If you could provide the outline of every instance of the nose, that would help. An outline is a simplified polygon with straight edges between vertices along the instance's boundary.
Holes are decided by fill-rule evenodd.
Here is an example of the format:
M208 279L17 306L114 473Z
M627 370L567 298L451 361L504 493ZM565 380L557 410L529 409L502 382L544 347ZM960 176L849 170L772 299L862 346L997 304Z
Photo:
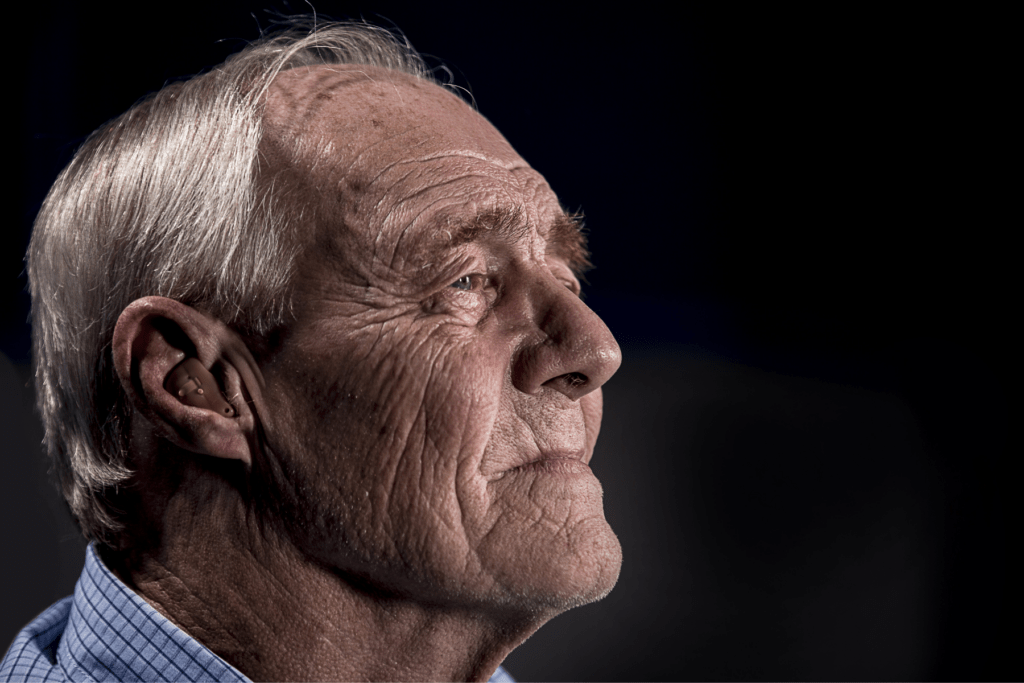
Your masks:
M546 278L534 284L530 292L529 314L535 324L535 328L518 350L512 366L512 384L519 390L528 394L536 394L544 387L552 388L575 401L601 387L617 370L621 363L621 350L607 326L581 299L554 278Z

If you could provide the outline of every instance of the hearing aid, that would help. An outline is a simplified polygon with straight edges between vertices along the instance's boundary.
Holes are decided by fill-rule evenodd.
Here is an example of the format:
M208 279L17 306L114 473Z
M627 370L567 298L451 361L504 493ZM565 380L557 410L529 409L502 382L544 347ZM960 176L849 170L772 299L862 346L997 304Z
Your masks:
M232 417L236 414L234 409L221 393L217 383L212 375L197 358L191 357L181 362L170 373L165 383L165 388L172 392L185 404L208 409L227 417Z

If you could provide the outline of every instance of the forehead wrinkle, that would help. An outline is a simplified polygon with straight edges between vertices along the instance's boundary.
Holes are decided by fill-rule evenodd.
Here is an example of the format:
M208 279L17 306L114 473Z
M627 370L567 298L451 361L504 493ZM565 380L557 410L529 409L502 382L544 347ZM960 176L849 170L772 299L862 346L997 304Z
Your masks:
M438 231L427 228L424 235L417 239L412 237L413 247L412 260L421 260L426 264L432 263L444 251L471 240L465 238L460 240L457 244L453 244L451 239L443 245L435 245L433 238L436 237ZM394 268L395 260L402 249L403 243L419 219L430 212L437 205L452 198L451 194L436 198L424 207L415 215L409 218L399 234L392 251L390 267ZM457 234L472 228L475 237L483 227L476 224L474 219L473 226L460 224L455 229ZM457 181L453 180L437 184L425 189L418 194L449 184ZM418 242L423 243L420 251L424 258L416 259L415 248ZM378 232L377 241L379 243L387 226L383 224ZM440 220L451 222L451 217L442 212ZM385 221L395 213L394 209L385 217ZM452 233L446 230L450 237ZM398 204L396 210L402 205Z
M479 160L499 167L507 171L512 171L524 168L531 168L522 159L518 158L507 161L502 161L486 154L467 149L437 152L416 160L406 160L412 162L418 161L425 162L439 160L444 160L454 158L469 158Z
M383 216L375 238L375 246L380 244L385 237L389 220L399 214L409 203L415 203L425 195L440 191L442 195L417 208L417 212L409 217L394 243L390 266L393 267L396 256L409 231L424 215L432 212L440 204L464 194L472 194L468 191L445 193L444 188L478 180L474 190L487 189L497 190L503 188L491 186L494 178L485 172L467 172L452 178L431 182L418 189L403 195ZM411 167L407 172L392 180L374 205L374 209L378 211L387 200L389 193L417 172ZM386 172L404 165L414 165L430 159L398 160L386 166L370 183L378 182ZM484 155L467 154L445 155L432 156L431 158L448 160L451 156L487 159ZM487 209L478 214L487 216L497 225L504 225L507 221L495 220L498 216L493 210Z
M419 157L403 156L381 165L378 171L368 182L373 183L395 166L406 164L427 163L433 161L461 158L473 159L491 164L509 172L531 168L519 157L508 160L501 160L487 154L469 149L452 150L431 152ZM378 148L429 126L425 123L412 126L391 134L378 136L358 152L352 155L344 168L337 168L342 178L347 177L357 165ZM409 144L407 151L430 145L432 141L421 139ZM381 164L380 160L370 162Z
M440 160L445 161L462 158L483 161L510 174L504 181L514 183L522 193L522 181L512 171L531 167L520 159L509 162L502 162L484 153L478 153L468 150L433 153L419 158L400 158L383 165L379 172L368 183L375 184L388 172L400 166L422 164ZM413 192L396 203L397 207L437 188L476 178L482 179L488 183L496 181L497 179L471 166L458 175L440 182L431 183ZM412 170L391 182L388 191L408 178L412 174ZM419 213L416 217L428 210L432 204ZM426 144L425 140L416 145ZM385 192L382 201L388 192Z
M352 171L366 156L379 147L411 133L423 127L423 125L417 125L396 133L378 137L357 153L352 156L349 162L341 173L342 178L347 177ZM384 163L377 173L368 182L373 183L388 171L395 166L416 161L405 158L399 158L390 162ZM410 149L428 144L426 140L419 140L410 145Z
M439 189L452 185L457 185L467 180L478 178L482 178L488 180L492 179L484 174L468 174L440 182L436 182L427 187L422 188L401 199L390 213L394 213L409 202L414 200L423 195L429 194ZM409 219L410 224L416 221L424 214L430 212L434 206L444 200L453 198L459 195L449 194L437 198L425 206ZM474 189L482 189L487 186L481 185Z

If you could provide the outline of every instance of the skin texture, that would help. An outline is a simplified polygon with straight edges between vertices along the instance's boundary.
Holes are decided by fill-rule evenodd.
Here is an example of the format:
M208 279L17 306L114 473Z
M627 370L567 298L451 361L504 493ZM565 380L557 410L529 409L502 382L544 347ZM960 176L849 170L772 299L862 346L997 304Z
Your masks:
M601 420L601 387L621 363L618 346L600 319L582 303L573 266L583 261L578 234L546 183L486 120L449 92L408 76L370 67L320 67L284 72L269 93L262 177L303 211L295 235L305 247L294 278L294 318L270 340L247 340L202 312L160 297L147 297L126 309L114 333L114 365L139 415L132 425L139 480L124 502L138 511L121 550L105 554L108 564L156 608L254 679L331 680L486 679L507 654L553 615L608 594L618 576L622 552L603 515L601 487L588 466ZM184 359L194 357L208 369L236 414L192 404L164 386Z

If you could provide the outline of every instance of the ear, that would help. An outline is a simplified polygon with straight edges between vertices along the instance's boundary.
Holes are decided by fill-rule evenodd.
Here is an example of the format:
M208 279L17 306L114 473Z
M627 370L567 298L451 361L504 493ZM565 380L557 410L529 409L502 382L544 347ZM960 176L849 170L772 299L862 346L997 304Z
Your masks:
M220 458L233 459L251 464L256 414L251 400L261 392L262 380L257 364L240 336L218 320L179 302L163 297L144 297L131 304L120 314L111 343L114 368L132 406L151 423L158 435L187 450Z

